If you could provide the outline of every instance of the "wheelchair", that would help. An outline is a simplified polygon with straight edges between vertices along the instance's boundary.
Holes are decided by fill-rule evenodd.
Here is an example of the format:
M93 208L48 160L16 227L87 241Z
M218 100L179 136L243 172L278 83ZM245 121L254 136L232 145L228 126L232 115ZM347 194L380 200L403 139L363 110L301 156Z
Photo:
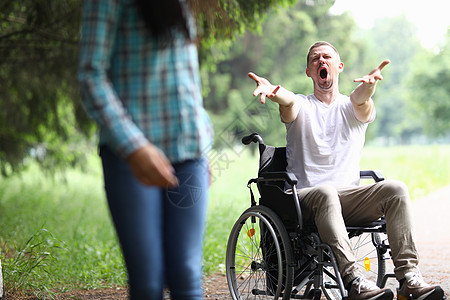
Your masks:
M259 164L258 177L249 180L247 186L250 192L251 206L241 214L231 230L227 245L226 256L226 275L231 297L236 300L247 299L324 299L348 299L347 291L343 283L334 254L329 246L321 241L315 225L304 223L296 189L297 180L294 174L286 172L286 148L265 145L260 135L254 133L242 139L243 144L248 145L253 142L259 144ZM386 274L386 260L390 258L390 250L386 235L386 226L384 218L370 224L347 227L348 234L361 272L380 287L384 287L388 278L395 274ZM377 182L385 179L378 171L360 171L361 177ZM260 196L257 202L251 184L256 184ZM292 192L285 191L285 185L292 188Z

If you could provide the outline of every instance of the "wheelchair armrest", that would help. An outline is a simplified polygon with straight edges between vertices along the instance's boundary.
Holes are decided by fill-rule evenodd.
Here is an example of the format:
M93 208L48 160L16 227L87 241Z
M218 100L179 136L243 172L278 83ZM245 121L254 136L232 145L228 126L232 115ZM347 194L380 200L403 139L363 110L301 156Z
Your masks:
M293 173L285 172L263 172L259 174L258 180L261 181L284 181L288 182L291 186L296 185L298 181L296 177Z
M360 171L360 178L365 179L372 179L376 182L382 181L385 179L382 173L378 171L374 170L362 170L364 171Z

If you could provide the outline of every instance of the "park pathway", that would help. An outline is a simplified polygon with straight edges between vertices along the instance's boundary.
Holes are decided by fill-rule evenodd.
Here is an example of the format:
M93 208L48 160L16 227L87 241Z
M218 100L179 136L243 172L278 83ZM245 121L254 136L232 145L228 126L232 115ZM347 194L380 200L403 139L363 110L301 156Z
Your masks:
M413 207L415 218L417 245L420 256L420 267L423 275L427 282L439 284L445 291L448 298L450 295L450 185L432 193L425 197L418 199L413 202Z

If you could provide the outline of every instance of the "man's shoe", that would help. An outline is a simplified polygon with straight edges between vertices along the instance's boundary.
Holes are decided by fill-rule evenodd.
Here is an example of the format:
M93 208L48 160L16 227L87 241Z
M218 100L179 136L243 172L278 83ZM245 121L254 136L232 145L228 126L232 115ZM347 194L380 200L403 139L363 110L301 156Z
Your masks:
M389 289L383 288L385 289L380 289L376 284L370 281L363 277L359 277L353 281L349 290L349 296L348 294L350 300L361 300L359 299L372 300L376 299L379 300L393 300L393 292Z
M405 280L401 286L397 291L397 298L400 300L441 300L446 299L444 292L440 286L432 286L426 283L420 273L410 272L405 275Z

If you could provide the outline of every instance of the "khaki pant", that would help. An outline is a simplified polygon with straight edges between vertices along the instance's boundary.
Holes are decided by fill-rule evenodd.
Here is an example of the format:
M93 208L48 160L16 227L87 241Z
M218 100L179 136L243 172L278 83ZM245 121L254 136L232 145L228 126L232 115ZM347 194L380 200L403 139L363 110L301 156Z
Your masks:
M337 188L327 185L310 188L300 189L298 193L305 221L315 221L322 241L330 245L336 257L345 285L360 275L357 269L354 256L350 244L345 225L362 225L375 221L384 215L386 220L386 227L397 279L402 279L408 271L417 271L418 255L413 236L413 225L409 193L405 184L399 181L386 180L371 185Z

